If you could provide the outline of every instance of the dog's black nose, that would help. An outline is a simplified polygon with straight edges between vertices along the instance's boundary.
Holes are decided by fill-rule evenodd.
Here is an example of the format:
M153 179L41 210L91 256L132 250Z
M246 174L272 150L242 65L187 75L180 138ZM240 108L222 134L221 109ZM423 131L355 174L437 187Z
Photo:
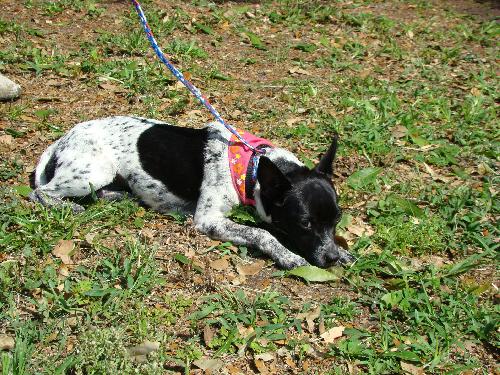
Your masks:
M352 255L346 251L342 251L341 250L340 255L337 260L337 264L338 263L342 265L349 265L355 262L356 258Z
M346 265L352 264L356 259L355 257L346 251L340 248L338 248L325 254L325 262L326 266L333 265L333 264Z

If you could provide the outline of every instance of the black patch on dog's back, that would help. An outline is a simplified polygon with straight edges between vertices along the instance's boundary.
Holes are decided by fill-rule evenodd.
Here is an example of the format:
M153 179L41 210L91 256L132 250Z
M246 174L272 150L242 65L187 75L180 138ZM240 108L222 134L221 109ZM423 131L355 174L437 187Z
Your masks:
M208 134L206 129L200 129L184 128L166 125L153 125L141 134L138 140L137 145L140 161L143 168L147 173L167 186L168 190L180 198L191 201L196 201L199 197L204 167L204 151Z

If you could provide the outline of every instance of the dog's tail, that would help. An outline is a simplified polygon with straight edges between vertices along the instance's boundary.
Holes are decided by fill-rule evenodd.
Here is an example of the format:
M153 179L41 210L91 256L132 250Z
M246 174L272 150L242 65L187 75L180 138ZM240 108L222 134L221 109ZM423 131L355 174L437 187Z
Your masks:
M55 148L57 142L48 147L43 153L38 163L36 168L29 177L30 181L30 185L33 189L40 186L47 184L53 178L56 166L57 159L55 153Z

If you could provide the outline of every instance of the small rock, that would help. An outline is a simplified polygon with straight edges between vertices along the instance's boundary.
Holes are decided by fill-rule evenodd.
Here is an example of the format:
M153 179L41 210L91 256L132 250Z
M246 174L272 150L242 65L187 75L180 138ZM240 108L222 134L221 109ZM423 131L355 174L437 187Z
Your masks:
M160 342L152 342L146 340L142 344L126 349L129 355L132 360L139 363L143 363L147 362L147 355L152 352L157 351L160 347Z
M21 92L21 87L6 77L4 75L0 74L0 101L12 100L17 98L20 96Z

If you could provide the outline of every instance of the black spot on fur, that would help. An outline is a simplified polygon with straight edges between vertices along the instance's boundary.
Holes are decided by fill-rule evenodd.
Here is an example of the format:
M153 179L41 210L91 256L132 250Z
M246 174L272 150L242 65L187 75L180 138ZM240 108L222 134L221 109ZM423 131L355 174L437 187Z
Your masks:
M57 157L54 152L45 166L43 174L45 178L45 182L43 183L47 183L49 182L53 179L55 172L56 168L59 168L61 163L59 162L58 161Z
M35 171L34 171L30 173L29 178L29 183L31 188L34 189L36 188L35 181Z
M198 199L201 183L203 178L204 152L208 134L206 129L196 129L175 127L166 125L153 125L139 136L137 145L140 161L144 170L154 178L162 181L172 193L186 200L194 201Z

